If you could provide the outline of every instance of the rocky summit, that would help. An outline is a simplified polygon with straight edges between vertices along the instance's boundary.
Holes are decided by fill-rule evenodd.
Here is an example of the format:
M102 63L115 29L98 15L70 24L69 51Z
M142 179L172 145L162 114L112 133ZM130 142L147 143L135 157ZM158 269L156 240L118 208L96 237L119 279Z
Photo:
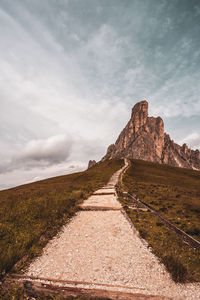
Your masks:
M172 166L187 168L191 168L196 170L200 170L200 154L199 150L190 150L185 143L181 146L175 143L171 140L169 135L164 132L164 123L161 117L154 118L148 116L148 103L146 100L139 102L133 107L132 111L131 118L126 126L120 134L116 142L108 147L106 155L104 156L102 160L116 158L121 158L140 159L148 161L171 165Z

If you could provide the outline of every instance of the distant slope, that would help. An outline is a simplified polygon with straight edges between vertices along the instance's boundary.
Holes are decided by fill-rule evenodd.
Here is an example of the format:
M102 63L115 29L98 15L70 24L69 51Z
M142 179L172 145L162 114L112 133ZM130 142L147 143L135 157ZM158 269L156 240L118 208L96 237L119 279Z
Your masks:
M69 175L61 176L24 185L7 190L0 191L0 277L12 268L14 264L26 254L30 258L38 254L50 238L57 233L60 228L77 210L77 205L90 194L108 181L112 174L123 166L123 160L117 159L99 163L92 167L86 171Z

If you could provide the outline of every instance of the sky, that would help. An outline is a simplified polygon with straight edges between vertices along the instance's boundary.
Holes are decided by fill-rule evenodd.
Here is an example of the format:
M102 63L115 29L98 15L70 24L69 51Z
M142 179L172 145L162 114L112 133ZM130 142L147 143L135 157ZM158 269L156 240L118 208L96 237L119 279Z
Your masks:
M195 0L18 0L0 0L0 156L0 190L49 177L85 170L89 159L101 160L109 144L113 143L130 118L132 107L139 101L146 99L149 103L149 115L162 117L165 124L165 130L175 142L182 144L186 142L193 150L200 147L200 0Z

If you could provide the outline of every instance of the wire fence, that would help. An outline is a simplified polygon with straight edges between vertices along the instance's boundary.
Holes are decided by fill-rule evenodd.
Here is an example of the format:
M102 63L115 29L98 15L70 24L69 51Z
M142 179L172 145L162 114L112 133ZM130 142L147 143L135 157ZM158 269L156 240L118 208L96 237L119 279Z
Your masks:
M144 207L150 211L161 221L170 229L183 238L184 242L190 246L196 249L200 250L200 242L189 235L185 232L178 228L164 217L161 215L150 206L135 197L129 193L125 192L124 195L131 198L138 204Z

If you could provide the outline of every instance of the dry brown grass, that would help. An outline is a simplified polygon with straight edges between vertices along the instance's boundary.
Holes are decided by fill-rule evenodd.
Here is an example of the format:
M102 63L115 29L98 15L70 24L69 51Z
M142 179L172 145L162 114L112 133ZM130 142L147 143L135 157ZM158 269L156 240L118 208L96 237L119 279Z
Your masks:
M199 215L200 209L200 172L191 170L178 168L137 160L133 160L130 167L123 177L123 182L126 189L130 194L135 195L142 201L152 207L176 226L192 235L194 238L199 239L200 225ZM145 238L153 251L165 265L174 280L178 282L193 281L200 281L199 251L191 248L184 244L180 238L165 225L158 220L151 212L138 211L132 210L129 206L133 204L131 199L121 198L122 203L131 220L140 233L141 237Z

